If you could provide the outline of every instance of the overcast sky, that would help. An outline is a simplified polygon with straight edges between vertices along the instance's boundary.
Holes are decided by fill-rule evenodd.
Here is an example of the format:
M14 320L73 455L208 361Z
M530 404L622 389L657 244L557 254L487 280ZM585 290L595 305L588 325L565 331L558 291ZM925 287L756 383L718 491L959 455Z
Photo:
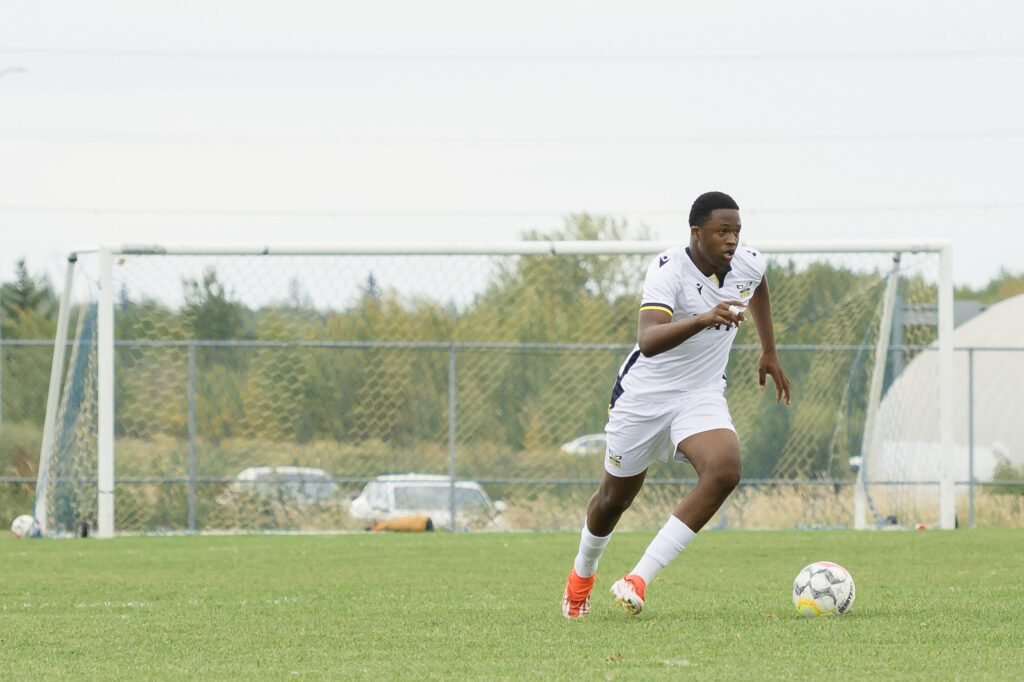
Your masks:
M622 218L658 239L685 239L688 208L696 195L711 188L727 191L741 204L746 242L856 239L953 240L956 283L980 286L1004 268L1024 272L1024 47L1020 43L1024 4L1008 1L707 2L405 1L378 2L217 0L162 2L5 2L0 7L0 280L9 280L19 257L57 282L67 252L103 244L342 244L352 242L505 242L518 240L523 230L556 230L566 214L585 211Z

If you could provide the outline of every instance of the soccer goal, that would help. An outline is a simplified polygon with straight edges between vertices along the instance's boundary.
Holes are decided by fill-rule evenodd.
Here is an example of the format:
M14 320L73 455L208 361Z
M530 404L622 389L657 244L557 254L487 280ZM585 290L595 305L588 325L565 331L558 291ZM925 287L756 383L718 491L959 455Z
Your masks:
M381 246L233 249L128 246L76 253L69 258L61 302L39 468L35 514L48 535L89 532L105 538L121 532L320 531L364 528L383 517L424 511L449 528L574 529L601 473L601 455L561 447L581 435L602 432L616 369L635 341L637 308L646 265L668 242L526 241L495 246ZM744 482L712 523L722 527L869 527L955 524L956 449L953 444L951 247L926 243L814 244L756 244L767 260L779 356L793 386L794 404L787 408L757 389L758 341L752 323L741 328L730 360L728 397L744 453ZM693 480L693 469L658 463L624 524L654 528ZM380 476L409 473L447 477L449 496L442 502L417 500L410 490L371 500L366 485ZM934 391L900 391L901 375L916 363L934 363ZM462 500L457 491L477 482L484 497Z

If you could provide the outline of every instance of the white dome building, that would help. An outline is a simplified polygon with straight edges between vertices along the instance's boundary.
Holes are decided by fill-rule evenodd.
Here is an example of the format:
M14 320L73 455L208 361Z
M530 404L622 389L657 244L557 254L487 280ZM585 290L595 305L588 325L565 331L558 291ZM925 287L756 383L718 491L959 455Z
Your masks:
M973 395L973 454L975 479L983 481L990 480L1001 457L1019 468L1024 462L1024 295L1019 295L993 305L954 330L954 446L957 464L953 474L956 482L969 481L970 442L969 419ZM941 449L939 441L938 386L938 353L928 349L919 353L896 379L882 399L877 418L881 447L878 457L869 457L866 472L870 480L938 481L942 472ZM973 364L973 383L969 376L969 363Z

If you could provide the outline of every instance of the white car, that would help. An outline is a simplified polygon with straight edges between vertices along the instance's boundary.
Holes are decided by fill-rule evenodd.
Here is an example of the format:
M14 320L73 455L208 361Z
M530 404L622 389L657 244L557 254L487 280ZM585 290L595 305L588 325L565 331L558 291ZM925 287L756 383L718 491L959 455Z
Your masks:
M563 444L560 448L562 452L573 455L581 456L594 455L598 454L603 455L606 451L606 437L604 433L596 433L581 436L569 442Z
M230 504L242 498L251 498L300 506L308 506L337 503L339 487L332 477L324 470L319 468L296 466L259 466L244 469L217 498L218 503L224 505Z
M350 502L349 513L354 519L370 522L387 520L412 515L427 515L436 529L451 529L451 478L445 475L409 474L382 475L367 483L362 492ZM504 527L501 515L507 508L503 501L492 501L481 485L476 481L456 480L454 486L456 529L498 529Z

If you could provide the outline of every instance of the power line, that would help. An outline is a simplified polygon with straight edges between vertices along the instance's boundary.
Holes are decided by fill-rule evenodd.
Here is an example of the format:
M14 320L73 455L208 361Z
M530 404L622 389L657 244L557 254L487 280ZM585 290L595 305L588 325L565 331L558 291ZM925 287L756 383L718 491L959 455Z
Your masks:
M542 54L375 53L345 52L285 52L121 49L80 47L69 48L19 46L0 46L0 54L89 57L106 58L147 58L170 59L308 61L365 62L559 62L572 63L605 62L645 63L658 62L738 62L761 61L855 61L876 60L887 61L948 59L1015 59L1024 57L1024 50L1016 49L886 51L866 52L798 53L755 53L739 54L717 53L668 53L662 54L596 53L588 54L554 53Z
M871 213L892 213L926 211L975 211L1008 210L1024 208L1024 202L994 202L988 203L909 204L903 205L845 206L826 207L745 209L744 213L757 214L810 214Z
M932 140L975 139L1003 139L1024 137L1024 129L1001 129L1003 130L883 131L851 133L736 134L730 133L694 136L519 136L362 136L211 133L67 131L50 131L0 132L0 141L71 142L100 142L224 144L238 144L364 146L587 146L681 146L685 145L844 142L883 141L888 142L910 142Z
M48 206L16 205L0 205L0 212L27 213L52 213L113 215L219 216L242 217L293 217L334 219L339 218L392 218L413 217L417 218L498 217L533 217L560 216L571 212L560 210L517 210L513 209L483 210L380 210L326 209L248 209L238 208L218 209L214 208L130 207ZM683 213L679 209L671 213Z
M564 209L410 210L297 209L276 209L140 207L15 205L0 205L0 212L19 213L43 213L103 215L155 215L189 217L203 216L220 217L283 217L333 219L352 218L490 218L560 217L570 214L668 216L688 215L688 211L679 208L669 209L591 210L584 211ZM1024 202L990 202L985 203L910 204L861 206L744 208L744 213L751 215L777 215L864 213L889 213L931 211L977 211L1024 209Z

